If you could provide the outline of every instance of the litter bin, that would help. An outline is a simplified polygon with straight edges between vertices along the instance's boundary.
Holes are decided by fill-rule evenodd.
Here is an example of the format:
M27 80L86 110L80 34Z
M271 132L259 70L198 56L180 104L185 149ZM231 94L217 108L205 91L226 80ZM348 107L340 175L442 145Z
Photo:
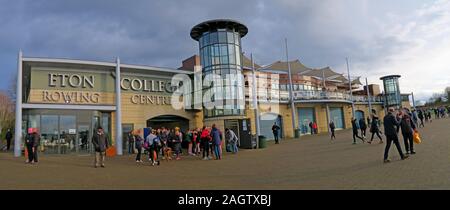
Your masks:
M297 138L301 137L300 136L300 129L295 129L294 137Z
M259 138L259 148L266 148L266 137L264 136L258 136Z

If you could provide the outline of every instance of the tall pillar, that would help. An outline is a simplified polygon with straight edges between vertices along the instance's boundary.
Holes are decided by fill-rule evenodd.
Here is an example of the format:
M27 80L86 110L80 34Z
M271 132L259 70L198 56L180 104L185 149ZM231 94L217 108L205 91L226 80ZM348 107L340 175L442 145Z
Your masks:
M260 117L258 104L257 89L257 83L254 63L253 59L253 55L251 53L252 72L252 95L253 105L255 117L256 138L257 149L258 147L259 149L259 135L261 134L260 131Z
M121 88L120 84L121 80L120 69L120 60L121 59L117 58L116 63L116 72L115 70L116 78L115 84L116 94L116 142L116 151L117 155L123 155L123 147L122 140L123 142L122 135L122 119L121 98Z
M16 101L15 114L16 112L15 119L15 135L14 152L14 156L16 157L20 157L21 155L22 133L22 52L20 49L18 56L18 63L16 89Z
M366 77L366 88L368 100L369 111L368 114L369 116L367 117L370 117L372 112L372 108L371 97L368 84L368 80Z

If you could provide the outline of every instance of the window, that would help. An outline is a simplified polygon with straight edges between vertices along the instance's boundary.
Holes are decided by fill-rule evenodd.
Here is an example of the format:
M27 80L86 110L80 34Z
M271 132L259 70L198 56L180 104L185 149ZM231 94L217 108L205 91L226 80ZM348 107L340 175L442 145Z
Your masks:
M48 140L51 142L58 140L59 136L58 135L58 115L42 115L41 118L41 134L43 138L43 140Z
M221 43L227 43L227 33L225 32L218 32L218 42Z
M227 43L234 43L234 33L230 32L227 32Z
M218 43L218 37L216 36L218 36L217 32L212 32L214 33L210 33L210 38L209 36L210 40L209 39L210 43L209 41L210 44Z

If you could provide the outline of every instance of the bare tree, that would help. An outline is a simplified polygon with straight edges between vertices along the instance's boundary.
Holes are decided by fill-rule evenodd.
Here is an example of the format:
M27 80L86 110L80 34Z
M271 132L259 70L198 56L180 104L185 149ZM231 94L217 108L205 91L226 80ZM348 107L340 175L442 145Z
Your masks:
M12 101L14 104L16 100L16 92L17 86L16 88L17 82L17 73L14 73L11 77L10 79L8 88L7 93L9 97Z
M14 104L10 97L3 91L0 91L0 131L3 135L4 134L6 129L10 129L14 127L15 119Z

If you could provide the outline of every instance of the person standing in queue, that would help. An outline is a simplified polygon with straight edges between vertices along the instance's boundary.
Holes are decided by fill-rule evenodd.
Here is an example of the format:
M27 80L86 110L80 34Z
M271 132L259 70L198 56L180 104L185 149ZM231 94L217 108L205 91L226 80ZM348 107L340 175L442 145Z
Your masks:
M165 159L164 149L169 147L168 142L169 137L169 133L167 129L164 127L162 127L160 137L160 139L162 147L161 151L162 159Z
M134 146L135 148L134 144L135 140L132 132L131 130L130 133L129 131L127 136L128 142L128 152L129 154L133 154L135 153L134 150L135 149Z
M358 124L357 119L353 118L352 119L351 123L352 122L353 138L353 144L356 144L356 138L360 139L364 144L365 142L363 138L359 136L358 131L359 133L358 129L359 131L359 125L358 127L359 123Z
M151 160L151 164L152 166L156 165L160 165L160 161L158 161L158 150L161 144L160 141L159 137L156 134L156 130L152 129L150 134L147 136L145 141L148 146L148 150L147 151L149 156L149 160Z
M37 129L34 129L33 134L32 132L33 140L33 159L34 163L38 163L38 155L40 143L40 136L37 131Z
M194 152L196 156L199 156L200 154L201 148L200 150L201 140L201 129L197 128L199 129L196 129L194 134L195 140L195 147Z
M408 158L410 156L403 154L398 138L397 131L396 127L400 126L400 122L396 120L396 116L394 116L394 110L393 108L389 108L388 114L384 117L383 121L384 125L386 139L387 142L384 153L384 163L389 163L391 159L388 159L389 150L392 143L393 141L397 149L402 160L404 160ZM401 120L402 120L402 116L401 115L397 115L397 117Z
M142 159L141 161L142 148L144 143L144 139L140 136L138 132L135 132L134 136L135 142L135 147L137 151L136 159L136 163L143 163Z
M222 146L221 148L222 140L222 135L220 131L216 126L214 123L212 126L211 134L210 134L212 138L214 150L215 158L217 160L221 160L222 158Z
M333 120L331 120L329 124L329 126L331 134L331 140L336 139L335 132L335 125Z
M181 158L181 145L183 137L181 132L179 128L177 126L175 129L175 132L172 140L174 149L175 151L176 156L176 160L180 160Z
M275 122L272 127L272 131L274 136L275 144L279 144L279 133L280 127L275 123L277 122Z
M211 138L209 130L206 126L204 126L201 133L201 140L203 148L203 160L211 160L210 155L209 151L210 151L209 147L209 143L211 140Z
M234 154L236 154L238 151L238 145L237 147L238 142L238 138L234 131L228 128L226 128L225 131L225 138L227 142L227 147L229 147L231 152Z
M97 131L94 135L92 139L92 141L95 151L95 157L94 166L95 168L99 167L99 165L103 168L105 167L104 160L105 162L106 151L109 146L109 141L108 137L104 132L102 127L98 127Z
M400 115L402 116L400 123L400 126L396 129L401 129L403 138L404 138L404 142L406 153L407 154L416 154L415 150L414 152L413 132L416 128L407 110L403 110L405 111L400 111Z
M27 156L26 163L34 164L34 144L33 129L31 128L28 129L28 133L25 137L25 144L27 152L28 158Z

